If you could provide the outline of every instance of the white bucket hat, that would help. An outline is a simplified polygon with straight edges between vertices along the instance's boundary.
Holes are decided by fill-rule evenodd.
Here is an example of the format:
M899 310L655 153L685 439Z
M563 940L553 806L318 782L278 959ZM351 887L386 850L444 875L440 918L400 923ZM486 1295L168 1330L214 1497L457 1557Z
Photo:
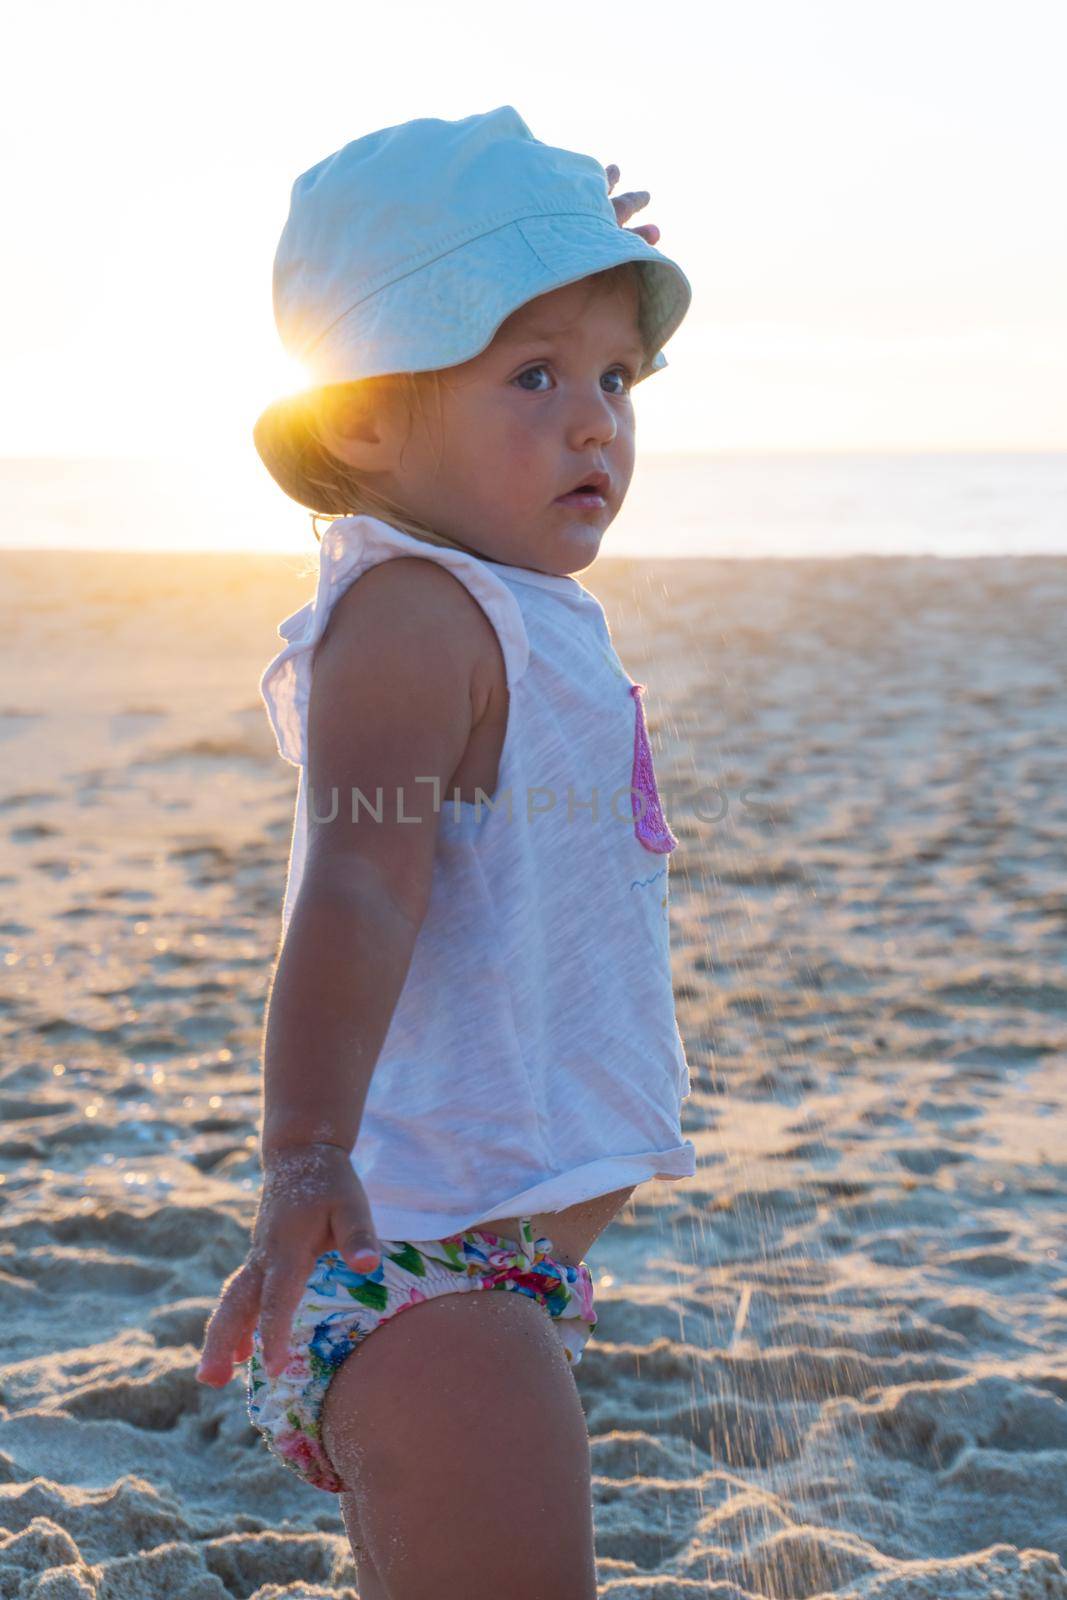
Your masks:
M455 120L419 118L357 138L298 177L273 265L273 308L283 347L309 372L311 387L269 405L254 425L254 439L262 460L287 494L312 510L324 509L302 469L307 398L320 387L401 372L422 372L455 366L481 353L508 315L535 297L623 262L639 262L639 323L647 354L635 383L667 365L661 348L679 326L691 302L691 285L679 266L617 221L603 166L591 157L537 141L513 106Z

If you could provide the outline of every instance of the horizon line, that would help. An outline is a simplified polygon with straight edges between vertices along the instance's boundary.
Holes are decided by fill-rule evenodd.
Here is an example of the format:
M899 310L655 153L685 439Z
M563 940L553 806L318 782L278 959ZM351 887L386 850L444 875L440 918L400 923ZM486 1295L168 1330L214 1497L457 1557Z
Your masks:
M719 459L826 456L838 458L869 456L890 457L1001 455L1023 456L1067 454L1067 443L1044 445L940 445L789 446L717 447L660 450L649 448L638 451L636 460L689 458L696 459ZM217 467L238 460L233 452L174 454L65 454L28 452L17 454L0 454L0 466L26 463L133 464L156 465L199 462Z

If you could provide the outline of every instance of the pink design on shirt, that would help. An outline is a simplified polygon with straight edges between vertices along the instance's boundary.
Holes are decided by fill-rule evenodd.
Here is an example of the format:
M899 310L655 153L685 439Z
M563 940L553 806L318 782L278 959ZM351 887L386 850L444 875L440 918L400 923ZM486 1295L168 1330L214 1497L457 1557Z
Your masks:
M641 696L645 688L644 684L636 683L629 688L636 706L634 751L631 789L639 792L631 794L635 836L647 850L657 853L670 853L679 842L672 832L663 814L657 786ZM638 793L644 797L643 815Z

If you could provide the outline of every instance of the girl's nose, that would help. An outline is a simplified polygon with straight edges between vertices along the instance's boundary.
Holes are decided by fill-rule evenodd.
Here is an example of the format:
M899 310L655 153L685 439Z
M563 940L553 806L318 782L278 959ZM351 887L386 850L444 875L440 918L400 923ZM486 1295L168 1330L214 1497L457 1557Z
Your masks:
M592 394L574 399L570 429L572 447L580 451L591 442L610 444L618 432L618 423L612 405L611 398L601 390L598 395Z

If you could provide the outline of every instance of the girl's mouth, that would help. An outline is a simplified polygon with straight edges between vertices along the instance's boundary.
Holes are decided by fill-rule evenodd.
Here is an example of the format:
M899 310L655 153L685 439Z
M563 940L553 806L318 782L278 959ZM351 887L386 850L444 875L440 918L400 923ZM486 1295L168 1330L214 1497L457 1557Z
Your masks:
M577 509L589 509L598 510L606 507L606 501L603 495L593 490L575 490L557 498L555 503Z

